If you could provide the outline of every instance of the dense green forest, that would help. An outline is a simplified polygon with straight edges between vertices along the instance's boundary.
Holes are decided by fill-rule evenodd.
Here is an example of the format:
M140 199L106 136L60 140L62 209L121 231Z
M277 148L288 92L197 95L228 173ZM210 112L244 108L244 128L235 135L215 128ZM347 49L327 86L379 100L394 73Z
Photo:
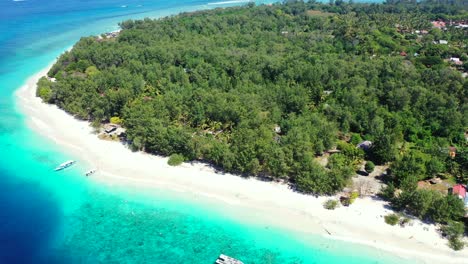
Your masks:
M55 104L79 118L91 121L97 127L106 122L120 122L126 129L125 139L133 149L176 157L178 162L197 160L206 161L228 172L287 180L299 191L316 194L332 194L346 187L364 159L379 164L391 164L386 178L387 186L381 194L395 209L405 211L423 219L446 224L454 248L460 247L460 221L463 217L463 201L450 195L446 196L434 190L417 189L418 181L441 175L455 182L468 183L468 151L466 133L468 126L468 83L461 73L468 71L468 29L450 25L445 28L434 28L430 21L468 21L468 15L463 5L455 1L441 5L440 1L392 1L385 4L352 4L337 0L327 5L314 2L288 1L282 4L266 6L247 6L190 13L154 20L125 21L120 24L122 31L115 37L83 37L71 50L61 55L46 77L39 80L37 94L46 102ZM335 147L341 152L330 157L325 167L316 162L316 157ZM365 151L355 146L364 140L372 141L372 146ZM456 156L448 156L449 146L456 150ZM462 63L453 64L449 58L459 58Z
M299 191L316 194L332 194L345 188L362 160L370 160L377 164L392 163L387 180L390 186L382 193L398 209L411 211L422 218L445 223L462 218L459 212L436 216L433 209L418 213L417 197L430 197L416 188L418 181L442 174L466 185L468 181L468 151L465 133L468 127L468 83L461 73L468 70L467 58L468 29L452 26L443 29L433 28L432 20L468 21L468 13L457 5L441 5L435 1L420 3L352 4L341 1L325 4L313 2L289 1L282 4L237 7L190 13L154 20L125 21L120 24L122 30L118 36L109 38L86 37L61 56L46 77L39 81L38 94L46 102L55 104L79 118L91 121L97 126L114 118L126 128L126 139L133 149L170 156L174 154L188 161L197 160L206 161L228 172L288 180ZM463 212L463 202L431 193L431 202ZM331 156L326 167L319 165L314 158L335 147L342 152ZM363 140L373 141L372 147L365 152L355 146ZM449 146L456 147L456 157L448 157ZM464 64L453 65L448 59L458 57ZM394 197L395 189L402 190L404 194Z
M271 6L249 6L192 13L156 20L126 21L120 24L123 30L117 38L99 40L95 37L82 38L71 51L63 54L49 72L49 76L57 78L57 82L40 80L38 93L46 102L53 103L80 118L100 123L119 116L127 130L127 137L133 148L164 155L181 154L188 160L206 160L230 172L288 178L305 192L332 193L343 188L351 174L353 161L364 156L358 151L345 151L326 169L316 165L313 157L337 145L338 141L349 137L354 145L363 138L375 142L368 157L378 163L393 161L403 152L418 152L427 167L421 177L447 170L443 149L451 145L459 145L459 153L466 153L465 129L467 125L467 83L460 73L449 66L443 59L456 56L466 60L467 31L463 29L440 30L431 28L430 17L439 14L422 11L412 6L339 4L329 5L295 1ZM467 180L466 170L456 163L460 180ZM409 32L426 29L429 33L420 38ZM451 16L467 16L465 12L453 10ZM433 44L440 39L449 40L451 45ZM340 148L353 147L341 142Z

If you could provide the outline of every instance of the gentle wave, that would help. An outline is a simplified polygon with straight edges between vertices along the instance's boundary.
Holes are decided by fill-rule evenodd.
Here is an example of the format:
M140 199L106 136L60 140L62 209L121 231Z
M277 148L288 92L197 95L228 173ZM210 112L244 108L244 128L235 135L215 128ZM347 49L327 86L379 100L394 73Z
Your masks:
M217 5L234 4L245 3L254 2L250 0L231 0L233 1L228 1L216 2L208 3L208 5Z

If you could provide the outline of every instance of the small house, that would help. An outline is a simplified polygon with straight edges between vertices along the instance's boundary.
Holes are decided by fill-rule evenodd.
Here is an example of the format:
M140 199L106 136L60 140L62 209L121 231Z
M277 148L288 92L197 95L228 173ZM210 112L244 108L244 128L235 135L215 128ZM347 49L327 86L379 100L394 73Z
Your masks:
M446 27L446 23L443 21L432 21L431 23L434 28L443 29L447 28Z
M446 40L439 40L439 44L446 45L448 44L448 41Z
M126 129L117 124L108 123L104 125L102 130L102 134L104 134L104 138L108 138L110 135L113 139L113 137L125 137Z
M465 24L461 23L457 25L454 27L460 29L464 29L468 28L468 24Z
M120 32L120 30L116 31L105 33L106 38L115 38L119 36Z
M466 196L466 187L464 185L460 184L456 184L456 185L452 187L452 189L451 193L456 196L463 200L465 200Z
M368 149L369 151L372 146L372 142L367 140L365 141L364 141L356 145L357 148L360 148L366 151L367 151Z
M451 57L449 60L450 62L456 65L463 65L463 63L460 59L460 58L455 57Z
M278 134L282 133L281 132L281 127L279 125L275 125L274 128L274 132Z

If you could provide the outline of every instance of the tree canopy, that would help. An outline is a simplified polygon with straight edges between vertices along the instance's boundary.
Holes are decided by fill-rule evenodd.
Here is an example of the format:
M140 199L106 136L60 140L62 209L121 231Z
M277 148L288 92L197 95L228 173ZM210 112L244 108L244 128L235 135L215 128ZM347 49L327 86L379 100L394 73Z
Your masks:
M182 14L156 20L149 19L122 21L119 36L108 38L84 37L70 51L63 53L47 75L58 81L39 80L38 95L46 102L55 104L77 117L98 123L118 120L127 130L126 136L132 148L169 156L177 153L186 160L201 160L209 162L229 172L250 175L261 175L290 180L301 191L319 194L336 192L345 186L353 171L350 161L360 155L358 150L351 150L335 158L326 168L316 163L314 157L335 146L342 136L352 134L354 142L363 139L375 141L369 156L376 164L398 160L397 186L413 186L414 182L407 172L418 171L417 177L427 174L428 169L415 168L415 156L399 160L399 147L408 142L423 152L453 144L465 144L464 129L468 126L467 81L445 60L451 56L466 56L466 30L454 28L444 31L432 29L430 20L439 17L463 17L467 14L457 8L439 11L415 5L369 4L350 4L337 1L333 4L321 4L313 2L288 1L282 4L238 7ZM466 160L440 170L462 170L460 166L466 166ZM433 41L443 39L450 41L450 45L442 46ZM422 37L417 36L416 31L429 31Z

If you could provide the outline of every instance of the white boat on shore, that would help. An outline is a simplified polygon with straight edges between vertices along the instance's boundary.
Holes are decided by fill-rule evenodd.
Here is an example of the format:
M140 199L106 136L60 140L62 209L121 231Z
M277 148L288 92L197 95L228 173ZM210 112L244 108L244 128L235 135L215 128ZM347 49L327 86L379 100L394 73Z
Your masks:
M220 255L216 261L215 260L215 264L244 264L243 262L239 260L228 256L223 254L220 254Z
M76 161L72 160L68 160L70 161L67 161L59 165L59 166L55 168L55 171L59 171L69 167L76 163Z

